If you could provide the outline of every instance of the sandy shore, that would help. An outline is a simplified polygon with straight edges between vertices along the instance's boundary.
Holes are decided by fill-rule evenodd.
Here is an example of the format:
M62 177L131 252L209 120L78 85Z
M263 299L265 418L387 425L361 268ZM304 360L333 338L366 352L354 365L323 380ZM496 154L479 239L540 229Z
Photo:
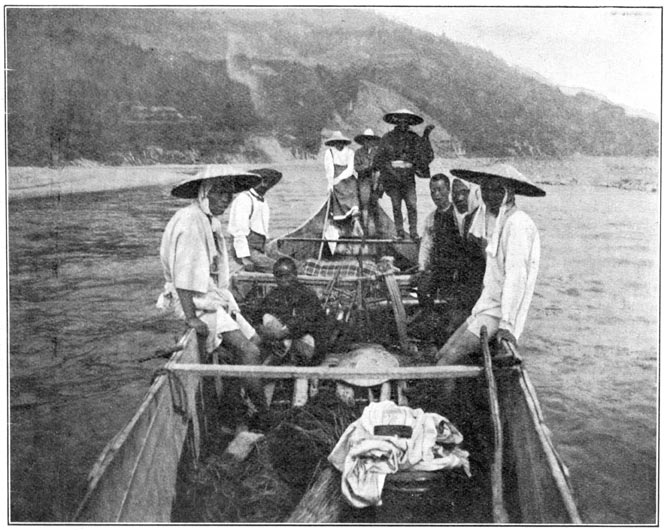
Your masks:
M122 166L117 167L93 165L89 167L70 166L56 169L41 167L8 167L8 196L9 200L49 196L60 194L95 192L150 186L172 186L196 173L203 165L168 165ZM243 170L264 166L274 167L289 174L291 169L304 170L304 168L323 178L324 175L320 160L310 159L266 164L234 164L229 166ZM448 159L438 159L434 164L434 171L440 171L457 164ZM459 165L462 161L467 166L475 163L470 161L459 160Z
M63 194L104 191L137 187L160 185L172 185L186 179L190 175L196 173L200 166L172 165L154 165L156 166L86 167L68 167L57 169L34 167L8 167L8 199L16 199Z
M74 166L57 169L33 167L8 167L8 196L10 200L64 194L105 191L150 186L171 186L196 173L203 165L152 165L148 166L122 166L118 167L100 166L82 167ZM659 180L659 158L605 157L572 156L564 159L546 159L542 160L522 158L508 161L538 184L603 186L656 192ZM310 159L264 164L232 164L235 168L246 170L256 167L273 167L289 175L294 171L308 171L318 178L325 178L320 159ZM475 168L496 160L486 159L452 159L436 158L431 165L431 173L446 172L453 167L464 168Z
M172 186L197 173L204 165L149 165L145 166L96 166L84 167L72 166L56 169L40 167L7 167L8 181L8 196L9 200L49 196L64 194L109 191L136 187L159 186ZM291 168L319 170L321 163L313 159L267 164L229 164L228 166L244 171L259 167L273 167L289 172Z

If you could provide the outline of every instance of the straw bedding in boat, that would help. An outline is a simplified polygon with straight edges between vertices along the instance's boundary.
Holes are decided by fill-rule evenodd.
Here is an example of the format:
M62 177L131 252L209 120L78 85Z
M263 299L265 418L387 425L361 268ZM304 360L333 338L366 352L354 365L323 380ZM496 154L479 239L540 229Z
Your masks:
M358 412L339 401L332 389L324 389L303 407L288 409L275 418L275 425L257 445L246 461L239 462L220 452L209 455L186 482L182 498L189 508L179 513L187 513L189 521L208 522L275 522L284 521L296 506L312 480L319 464L324 461L348 425L356 419Z

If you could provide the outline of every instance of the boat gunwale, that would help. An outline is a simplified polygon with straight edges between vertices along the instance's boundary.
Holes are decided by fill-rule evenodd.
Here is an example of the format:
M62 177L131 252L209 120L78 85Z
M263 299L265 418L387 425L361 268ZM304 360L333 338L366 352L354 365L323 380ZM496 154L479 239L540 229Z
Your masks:
M583 524L582 520L575 502L572 488L567 477L569 473L566 466L557 451L551 439L550 431L544 420L540 404L534 387L525 369L520 369L519 374L519 386L533 421L533 425L538 435L543 452L547 459L550 471L572 524Z
M136 426L150 406L159 398L158 393L164 384L168 384L169 371L174 365L178 364L185 350L186 345L195 333L194 328L185 332L176 345L177 349L163 367L159 369L162 373L156 376L153 382L144 395L138 408L130 419L113 437L105 446L100 453L87 476L87 486L86 493L80 503L72 521L77 521L82 511L95 491L107 468L111 463L120 449L125 443Z

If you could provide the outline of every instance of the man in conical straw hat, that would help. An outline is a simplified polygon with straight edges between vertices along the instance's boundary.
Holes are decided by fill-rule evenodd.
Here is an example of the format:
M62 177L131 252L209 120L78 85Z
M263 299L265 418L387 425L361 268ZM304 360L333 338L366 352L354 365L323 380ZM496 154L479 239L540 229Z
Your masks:
M266 254L266 242L269 236L270 209L265 194L282 179L282 173L274 169L269 168L251 169L251 173L258 174L262 179L259 184L237 195L230 207L228 231L233 238L233 253L236 261L249 271L272 272L275 259Z
M430 178L428 167L433 158L433 152L428 137L433 125L426 127L424 139L409 128L424 122L423 118L406 109L400 109L393 112L387 113L383 118L385 122L395 125L394 129L382 137L374 163L374 168L380 171L383 189L391 198L394 221L396 228L396 236L401 239L405 237L402 210L402 203L405 202L407 211L410 236L414 241L418 241L417 215L417 206L415 176Z
M496 164L476 170L454 169L450 171L455 177L480 185L486 209L484 230L486 242L486 265L482 292L469 317L456 331L438 353L436 362L441 365L457 364L465 360L471 354L479 350L480 328L485 325L490 337L495 337L499 344L503 339L516 344L524 328L537 277L540 257L540 240L538 230L531 218L515 205L515 195L522 195L535 197L544 196L545 192L530 181L512 166L505 164Z
M377 200L382 194L379 182L379 171L373 169L373 161L379 145L380 137L375 134L372 129L368 128L361 134L354 137L354 141L361 146L355 151L354 158L354 166L357 173L358 191L362 222L364 230L367 234L372 235L375 230L375 225L377 221Z
M221 223L217 216L222 215L233 199L233 194L241 192L259 184L262 180L259 175L223 166L207 166L201 171L172 189L172 196L191 200L191 204L178 210L168 223L163 234L160 250L160 255L166 283L157 304L159 308L171 311L194 329L201 340L206 342L206 352L210 354L222 344L236 355L239 363L250 365L261 363L259 338L252 327L242 316L238 305L229 289L229 266L227 250ZM263 411L265 402L262 384L259 379L250 379L244 383L254 403Z

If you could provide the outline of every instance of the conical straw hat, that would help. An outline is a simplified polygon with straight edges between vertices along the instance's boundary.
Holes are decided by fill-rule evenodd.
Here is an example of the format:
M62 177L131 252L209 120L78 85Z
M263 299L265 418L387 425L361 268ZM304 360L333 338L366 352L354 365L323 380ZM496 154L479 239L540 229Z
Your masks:
M546 192L534 184L526 177L513 167L508 164L499 163L480 168L476 170L460 169L453 169L449 172L455 176L465 180L479 185L486 180L495 178L509 183L514 189L514 193L520 195L536 197L546 196Z
M231 193L237 193L251 188L259 184L263 180L261 176L229 166L217 165L207 165L195 175L175 186L171 191L171 195L176 197L190 199L197 198L199 187L202 181L212 179L219 179L228 189Z
M386 114L383 118L385 122L396 125L400 119L407 119L410 126L417 125L424 121L422 117L418 115L407 109L400 109Z

